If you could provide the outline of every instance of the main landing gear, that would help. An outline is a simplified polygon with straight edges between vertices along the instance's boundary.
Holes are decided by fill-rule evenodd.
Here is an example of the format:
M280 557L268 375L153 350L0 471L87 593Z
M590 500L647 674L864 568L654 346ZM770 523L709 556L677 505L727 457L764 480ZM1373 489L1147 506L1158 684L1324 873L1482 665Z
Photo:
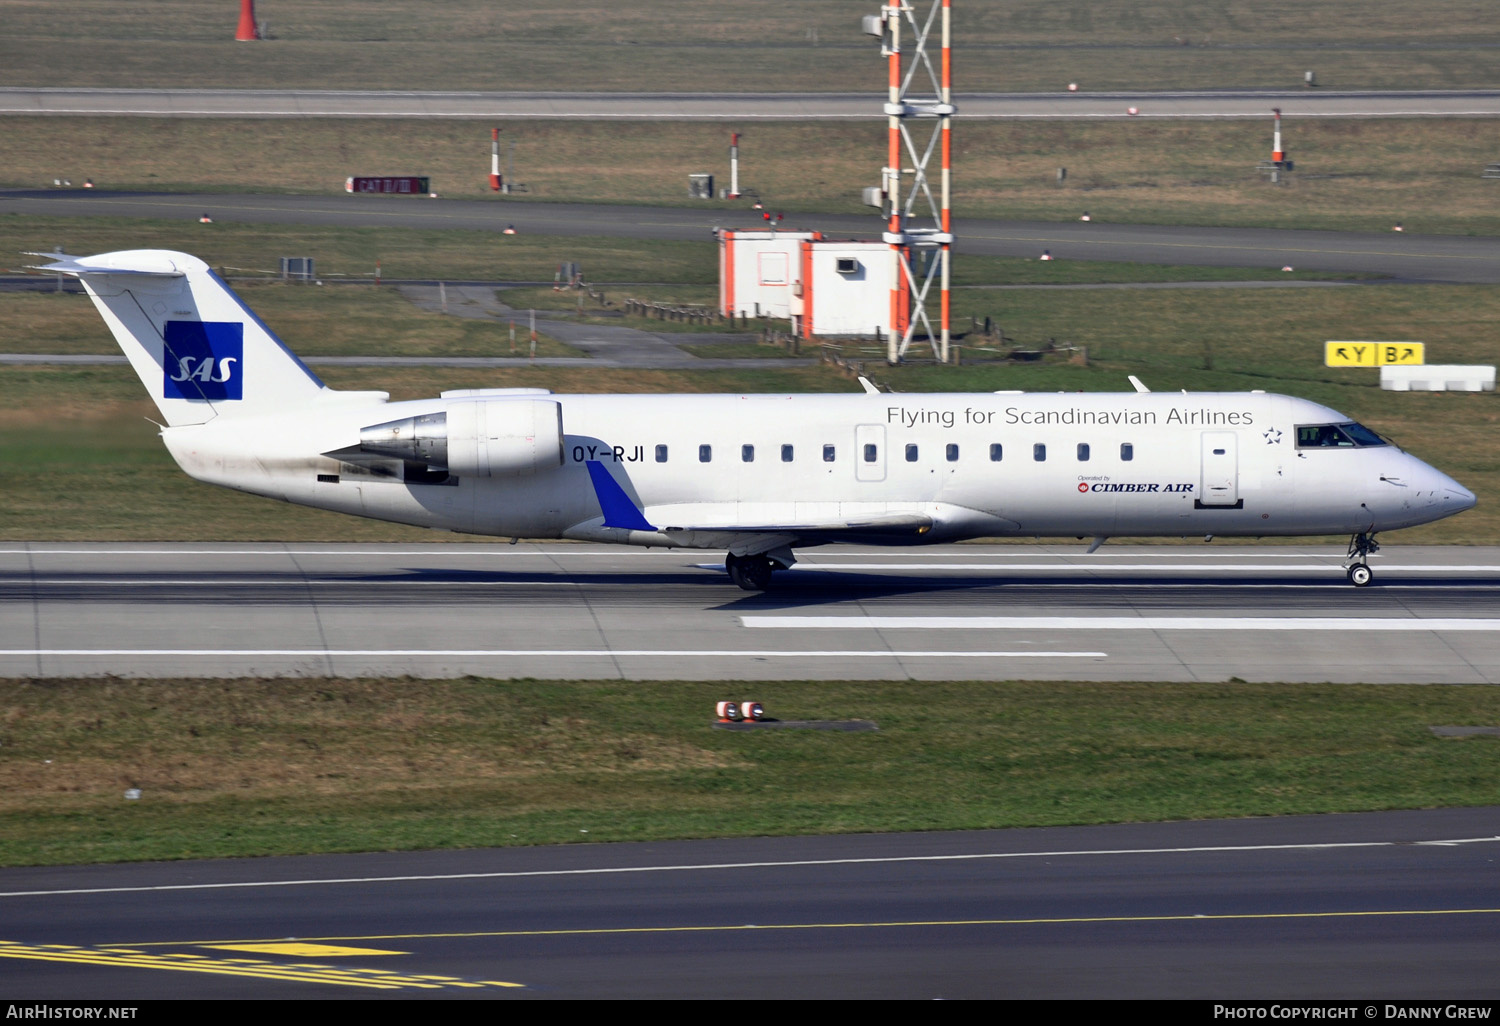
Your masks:
M726 556L725 567L730 577L737 586L748 591L764 591L771 585L773 570L784 569L786 565L763 554L740 556L731 553Z
M1367 556L1378 551L1380 547L1371 534L1360 532L1352 536L1346 557L1346 571L1350 583L1357 587L1367 586L1373 580L1373 572L1365 561Z

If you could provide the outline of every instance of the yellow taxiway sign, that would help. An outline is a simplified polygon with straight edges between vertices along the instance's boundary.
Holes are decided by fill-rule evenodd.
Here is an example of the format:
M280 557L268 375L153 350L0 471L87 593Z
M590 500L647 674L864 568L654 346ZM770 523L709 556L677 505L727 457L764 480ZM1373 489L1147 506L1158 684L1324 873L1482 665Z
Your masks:
M1353 366L1374 367L1399 364L1408 365L1420 365L1425 363L1425 344L1421 342L1405 341L1390 342L1376 341L1326 341L1325 346L1325 365L1329 367L1349 367Z

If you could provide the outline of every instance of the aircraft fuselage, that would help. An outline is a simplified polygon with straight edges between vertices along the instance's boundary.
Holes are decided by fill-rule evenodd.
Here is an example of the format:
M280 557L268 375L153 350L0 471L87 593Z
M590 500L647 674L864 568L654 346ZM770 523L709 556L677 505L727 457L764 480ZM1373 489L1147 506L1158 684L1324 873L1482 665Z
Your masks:
M460 402L516 402L518 398L436 399L277 416L262 425L240 419L167 429L162 436L185 471L203 480L298 503L376 518L480 534L718 547L702 528L794 527L907 513L929 516L932 528L906 540L935 542L982 536L1243 535L1339 534L1388 530L1436 520L1474 504L1472 494L1450 478L1391 444L1299 444L1299 429L1349 423L1348 418L1309 401L1263 393L912 394L908 395L548 395L562 410L559 465L523 474L476 477L430 475L426 482L323 455L357 446L360 431L372 423L444 412ZM652 531L607 526L587 465L598 463L642 512Z

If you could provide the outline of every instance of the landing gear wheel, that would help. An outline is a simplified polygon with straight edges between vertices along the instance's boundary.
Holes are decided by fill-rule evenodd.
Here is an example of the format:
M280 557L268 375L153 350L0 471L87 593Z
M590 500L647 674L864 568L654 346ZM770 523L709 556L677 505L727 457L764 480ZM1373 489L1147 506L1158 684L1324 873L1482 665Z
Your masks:
M1359 532L1351 537L1346 559L1350 561L1346 565L1348 579L1355 587L1365 587L1372 581L1373 574L1370 568L1364 561L1369 555L1379 551L1380 545L1375 541L1372 533Z
M743 590L752 591L764 591L770 586L773 572L777 565L771 559L764 555L738 556L731 554L726 557L725 567L732 581Z

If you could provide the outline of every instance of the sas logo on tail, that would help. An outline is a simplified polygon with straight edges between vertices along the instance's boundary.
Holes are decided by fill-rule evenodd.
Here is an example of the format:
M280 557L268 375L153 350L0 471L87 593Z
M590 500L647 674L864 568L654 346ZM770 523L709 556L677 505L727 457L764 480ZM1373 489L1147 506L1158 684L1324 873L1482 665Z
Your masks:
M166 398L214 401L243 399L243 324L234 322L169 321L165 323L163 365L163 391Z

